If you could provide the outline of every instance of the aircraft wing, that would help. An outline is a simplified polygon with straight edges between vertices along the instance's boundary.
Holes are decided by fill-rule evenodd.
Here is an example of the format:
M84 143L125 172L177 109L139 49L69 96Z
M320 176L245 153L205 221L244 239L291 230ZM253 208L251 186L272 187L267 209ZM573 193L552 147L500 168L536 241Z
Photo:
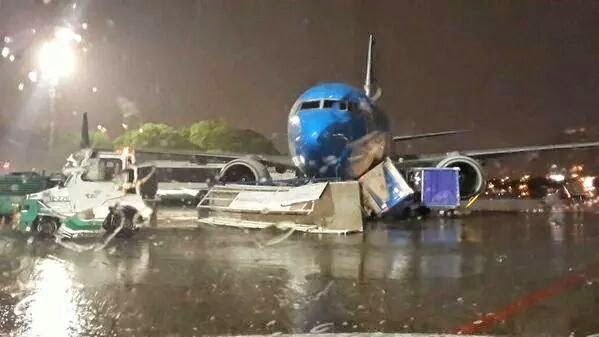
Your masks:
M450 130L448 131L434 132L418 134L410 135L393 136L393 138L392 138L394 142L399 142L409 140L417 139L434 137L451 135L464 133L469 132L471 131L469 130Z
M470 157L483 159L500 157L502 156L521 153L544 151L551 151L569 149L575 149L599 147L599 142L583 142L579 143L572 143L558 144L534 146L512 147L481 150L474 150L459 152Z
M562 150L571 149L579 149L599 147L599 141L597 142L589 142L571 143L544 145L499 148L478 150L469 150L435 154L409 155L398 158L398 162L401 164L410 165L419 165L440 160L453 153L463 155L482 160L501 157L510 155L533 152Z
M279 155L257 154L227 153L223 153L201 152L189 150L174 150L152 149L136 148L135 152L139 154L144 154L160 156L193 158L194 160L203 161L216 161L225 162L236 159L246 157L252 157L271 165L280 167L295 168L294 164L289 156Z

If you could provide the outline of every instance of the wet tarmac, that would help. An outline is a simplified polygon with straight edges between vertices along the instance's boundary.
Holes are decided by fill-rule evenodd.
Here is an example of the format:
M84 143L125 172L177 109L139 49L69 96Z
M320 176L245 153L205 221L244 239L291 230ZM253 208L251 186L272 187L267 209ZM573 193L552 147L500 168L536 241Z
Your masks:
M47 240L33 240L10 231L0 231L0 333L18 336L175 336L320 332L380 332L469 333L511 335L587 336L599 332L599 214L498 214L469 216L461 219L430 219L423 222L403 222L391 224L375 224L364 233L346 236L288 233L275 230L252 231L204 226L194 229L148 229L131 239L116 239L103 250L77 253Z

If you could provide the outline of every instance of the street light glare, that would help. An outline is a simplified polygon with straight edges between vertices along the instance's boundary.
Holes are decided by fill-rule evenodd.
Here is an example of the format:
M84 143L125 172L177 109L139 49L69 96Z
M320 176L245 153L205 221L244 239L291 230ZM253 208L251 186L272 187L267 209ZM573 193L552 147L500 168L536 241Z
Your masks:
M51 82L52 83L57 83L60 79L68 76L73 73L75 66L75 55L72 46L66 41L58 39L43 43L38 56L39 68L43 79Z
M38 75L36 71L31 71L28 73L28 77L31 82L36 83L38 79Z
M57 27L54 34L55 35L55 39L63 43L69 43L73 41L78 42L76 43L81 43L82 39L81 35L76 33L72 29L64 27Z

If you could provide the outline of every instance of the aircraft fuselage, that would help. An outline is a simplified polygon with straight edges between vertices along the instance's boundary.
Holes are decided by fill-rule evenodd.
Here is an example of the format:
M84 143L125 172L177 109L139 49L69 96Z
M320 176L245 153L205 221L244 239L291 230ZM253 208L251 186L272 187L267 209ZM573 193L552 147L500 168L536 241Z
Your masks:
M310 177L333 178L355 178L361 175L374 165L383 160L389 147L390 140L388 123L386 117L362 91L348 85L340 83L325 83L313 87L304 92L295 102L289 114L288 123L288 139L290 152L294 164L305 174Z

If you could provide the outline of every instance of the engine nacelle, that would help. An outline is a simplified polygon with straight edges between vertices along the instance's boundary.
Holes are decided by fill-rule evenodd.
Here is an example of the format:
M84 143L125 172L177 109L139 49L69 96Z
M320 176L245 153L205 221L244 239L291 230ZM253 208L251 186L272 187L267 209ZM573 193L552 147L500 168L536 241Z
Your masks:
M243 157L230 161L222 168L217 177L218 180L224 183L248 182L267 183L271 181L271 176L266 166L257 159L252 157Z
M471 198L481 192L485 187L486 181L484 171L480 163L473 158L457 154L455 155L450 155L437 163L436 167L441 168L451 168L456 167L460 169L459 176L460 192L460 196L462 200Z

